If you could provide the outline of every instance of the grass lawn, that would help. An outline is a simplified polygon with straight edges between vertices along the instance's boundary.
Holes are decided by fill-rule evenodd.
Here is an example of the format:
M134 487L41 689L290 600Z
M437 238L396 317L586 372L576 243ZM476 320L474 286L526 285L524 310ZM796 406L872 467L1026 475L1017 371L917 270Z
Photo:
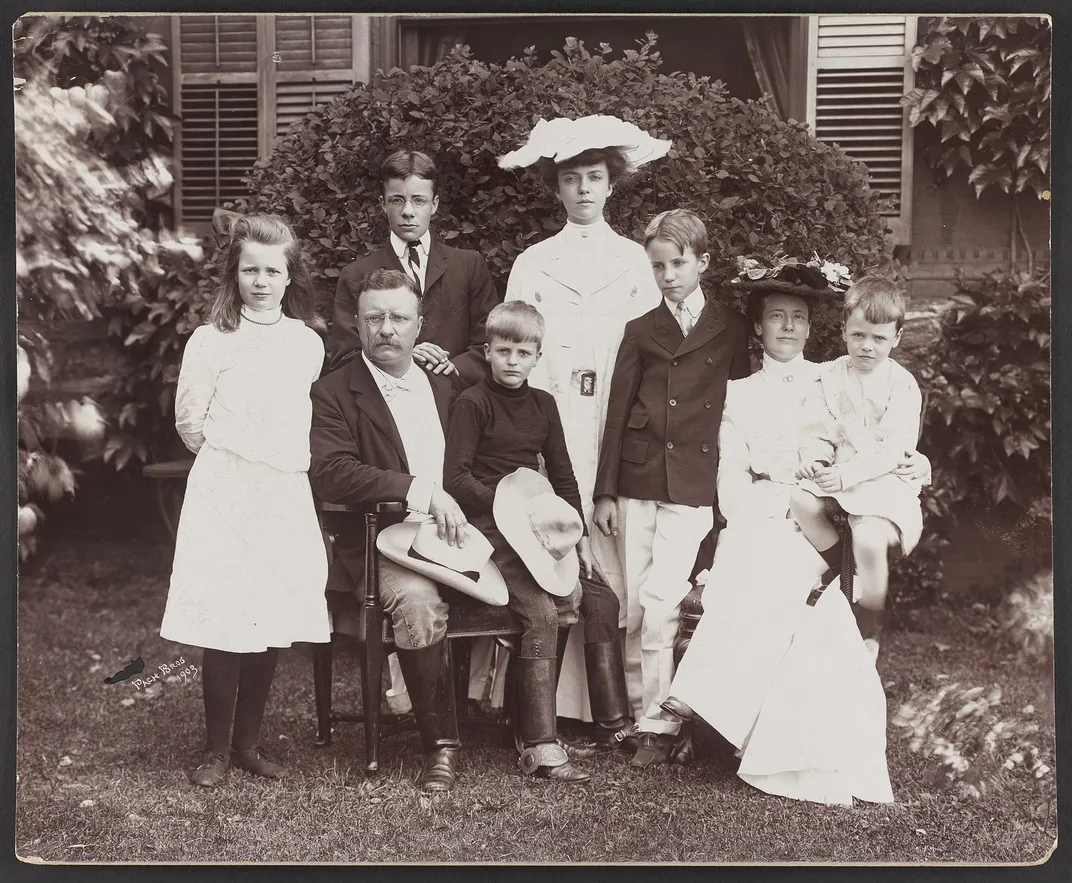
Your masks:
M432 800L413 787L419 761L418 737L411 733L384 743L384 775L369 781L362 776L360 725L338 724L332 747L314 748L313 696L308 647L283 651L264 725L264 744L292 770L286 781L268 783L234 770L222 787L210 791L189 786L184 774L204 740L200 682L163 683L148 697L127 682L110 685L102 682L140 654L149 672L182 656L199 667L201 651L164 642L157 634L165 602L172 547L165 542L102 543L74 538L53 543L22 575L19 604L16 849L22 859L71 862L595 862L1032 862L1044 859L1056 839L1056 811L1033 821L1025 809L1040 800L1023 779L978 800L961 801L933 779L934 762L909 752L905 740L891 729L888 756L896 803L839 808L804 804L762 794L737 779L726 756L705 756L692 764L634 771L621 752L580 762L594 777L589 785L568 787L520 776L514 756L492 731L465 732L461 779L453 794ZM984 613L966 620L938 611L925 631L890 635L882 664L891 713L909 694L909 685L1001 684L1009 713L1033 704L1044 715L1051 696L1044 677L1014 668L990 640L971 633ZM357 703L355 658L344 654L336 663L336 707ZM1042 741L1052 766L1053 738L1049 728Z

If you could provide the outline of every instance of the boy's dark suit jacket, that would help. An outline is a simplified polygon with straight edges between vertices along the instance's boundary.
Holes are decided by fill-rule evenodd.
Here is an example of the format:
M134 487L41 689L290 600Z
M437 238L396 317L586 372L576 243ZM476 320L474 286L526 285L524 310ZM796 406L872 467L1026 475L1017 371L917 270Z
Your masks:
M379 501L404 501L412 480L397 426L364 360L356 357L347 365L323 377L312 385L311 463L309 473L314 494L320 501L351 506L358 510L371 511ZM364 583L364 522L359 512L326 513L325 520L336 537L334 562L329 573L327 587L333 612L337 613L353 596L353 592ZM456 394L450 382L441 376L427 375L438 412L427 416L430 421L438 418L446 433L450 409Z
M424 324L418 342L429 341L445 349L471 384L477 382L487 370L483 350L487 314L500 300L484 260L478 252L449 247L432 236L423 301ZM361 348L355 313L355 292L361 281L374 270L380 268L404 270L389 243L376 251L347 265L340 273L333 308L333 324L328 347L328 371L334 370L350 360Z
M689 336L685 339L675 318L665 304L627 323L614 368L594 494L709 507L715 504L719 430L728 379L738 379L749 374L748 322L741 314L709 297Z

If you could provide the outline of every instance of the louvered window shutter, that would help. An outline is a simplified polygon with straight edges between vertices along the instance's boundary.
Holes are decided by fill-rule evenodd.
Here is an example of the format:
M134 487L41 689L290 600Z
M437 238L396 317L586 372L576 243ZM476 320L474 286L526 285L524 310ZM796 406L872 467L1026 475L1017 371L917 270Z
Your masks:
M808 18L809 53L808 60L807 121L819 139L838 144L852 157L867 165L872 188L893 201L893 207L885 213L896 244L910 243L912 196L912 130L899 99L915 85L910 54L916 39L916 17L873 15L849 16L822 16Z
M272 118L268 151L276 139L284 136L292 124L322 104L347 91L355 81L368 75L362 70L363 38L361 17L350 15L282 15L270 17L269 26L274 46L274 75L270 91Z
M360 15L177 15L172 18L174 93L181 122L176 139L176 223L188 228L204 227L210 220L214 208L247 193L243 180L258 159L269 154L277 138L283 136L292 123L369 75L368 17Z
M174 67L176 80L177 110L181 120L176 141L176 219L179 224L194 225L209 221L214 208L245 193L242 180L259 156L258 119L258 21L254 15L179 15L172 18Z

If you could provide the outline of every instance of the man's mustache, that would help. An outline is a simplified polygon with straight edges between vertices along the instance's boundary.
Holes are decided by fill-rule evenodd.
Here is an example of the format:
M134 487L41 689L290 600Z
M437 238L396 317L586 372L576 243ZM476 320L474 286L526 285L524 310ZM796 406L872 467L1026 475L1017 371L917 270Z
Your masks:
M378 335L374 341L374 346L383 345L388 345L396 347L401 347L401 342L397 337Z

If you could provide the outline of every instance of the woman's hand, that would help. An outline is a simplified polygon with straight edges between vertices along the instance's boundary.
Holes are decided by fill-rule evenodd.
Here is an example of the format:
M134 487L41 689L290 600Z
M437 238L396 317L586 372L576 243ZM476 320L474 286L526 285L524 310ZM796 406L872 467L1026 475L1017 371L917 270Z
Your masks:
M931 465L929 459L917 451L906 451L904 457L890 473L912 482L929 481L931 474Z
M605 583L609 586L609 581L596 560L592 552L590 540L589 536L583 536L576 546L577 553L580 564L581 573L588 579L592 579L594 574Z
M617 506L615 497L607 495L596 497L593 521L605 537L617 536L618 532L617 519Z
M814 479L821 469L825 468L824 464L817 461L806 464L802 464L796 473L796 479Z

